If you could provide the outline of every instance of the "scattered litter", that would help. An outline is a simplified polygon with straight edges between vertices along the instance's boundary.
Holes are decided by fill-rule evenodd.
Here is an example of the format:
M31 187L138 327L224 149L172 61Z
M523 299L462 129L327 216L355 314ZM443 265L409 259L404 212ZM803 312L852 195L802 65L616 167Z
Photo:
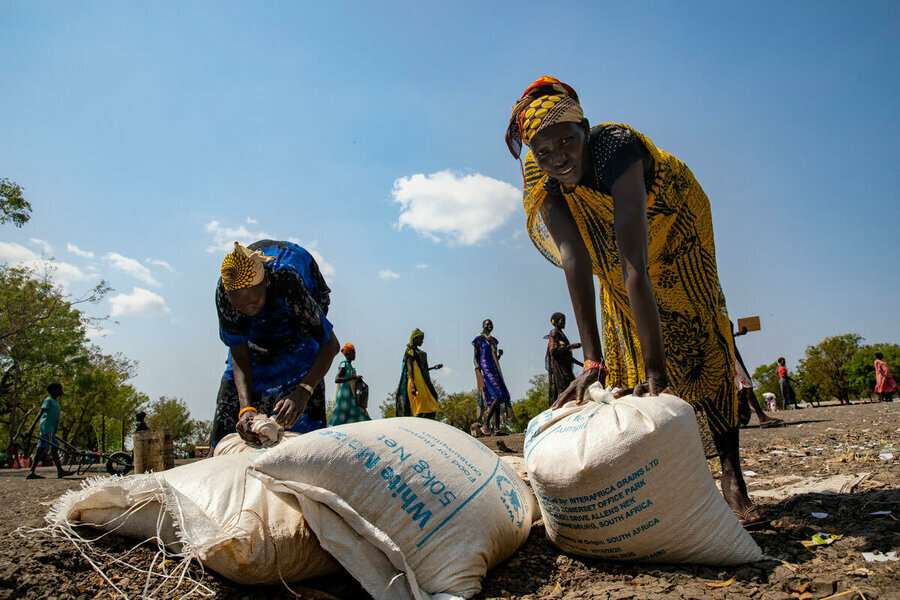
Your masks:
M839 598L843 598L849 595L854 594L859 594L860 600L867 600L865 595L857 588L853 588L848 590L831 595L830 595L819 600L836 600Z
M743 471L743 474L748 477L753 477L757 475L757 473L751 470L747 470Z
M891 460L895 457L892 453L888 452L884 453L878 454L878 458L882 460Z
M712 583L710 582L706 582L706 586L710 588L721 588L730 586L735 580L735 577L731 577L731 578L725 581Z
M878 516L891 515L892 511L888 510L883 510L885 511L880 511L870 512L869 514L872 516Z
M819 546L830 545L834 542L840 540L843 536L839 534L833 534L821 532L812 536L810 540L801 541L801 544L808 548Z
M777 455L784 454L784 451L780 450L772 450L768 453L771 454L775 454Z
M879 562L896 561L900 560L896 551L892 551L885 553L878 551L872 552L862 552L864 559L868 562Z
M815 518L820 519L822 519L828 517L828 513L820 512L814 512L810 514Z

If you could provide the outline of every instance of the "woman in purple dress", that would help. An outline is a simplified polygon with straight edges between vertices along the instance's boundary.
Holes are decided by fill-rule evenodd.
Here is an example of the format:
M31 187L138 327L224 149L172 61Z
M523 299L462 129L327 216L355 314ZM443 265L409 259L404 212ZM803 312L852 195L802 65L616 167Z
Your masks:
M510 395L506 386L499 363L499 359L504 352L498 348L498 340L491 335L493 324L490 319L484 319L483 324L483 331L473 340L474 354L473 361L480 384L482 396L486 413L482 427L482 431L486 436L491 434L491 420L494 420L493 432L500 434L500 424L501 412L511 404Z

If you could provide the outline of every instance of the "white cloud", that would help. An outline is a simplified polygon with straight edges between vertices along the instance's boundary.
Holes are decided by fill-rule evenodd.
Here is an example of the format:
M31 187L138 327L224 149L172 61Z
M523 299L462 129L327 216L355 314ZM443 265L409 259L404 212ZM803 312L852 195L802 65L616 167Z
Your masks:
M246 219L246 223L249 224L258 224L258 222L257 220L250 217L247 217Z
M55 283L67 291L72 282L89 280L97 275L93 273L88 274L72 264L44 259L36 253L28 248L19 244L0 241L0 261L28 268L40 273L49 272Z
M380 270L378 274L381 279L386 280L392 280L399 279L401 276L397 273L389 269L383 269L385 270Z
M4 242L0 241L0 261L14 263L26 261L40 260L40 256L33 251L19 244L10 242Z
M430 268L428 264L421 263L419 264L418 264L414 267L418 270L422 270Z
M160 259L153 259L147 258L144 263L160 266L169 271L170 272L174 273L175 271L167 261Z
M484 239L508 220L521 200L521 191L508 183L479 174L459 175L447 170L428 175L417 174L395 180L392 192L393 200L401 205L400 217L396 225L398 229L408 226L436 242L446 238L451 244L473 245Z
M211 221L205 225L205 230L213 235L213 244L207 247L207 252L211 253L220 252L230 252L233 248L233 244L236 240L243 245L247 245L262 239L272 239L272 236L262 231L258 231L254 232L249 230L243 225L236 228L222 226L219 221Z
M150 270L138 261L114 252L108 252L103 258L108 260L113 267L126 273L138 280L156 287L161 285L152 276Z
M67 251L71 253L84 258L93 259L95 255L93 252L89 251L82 250L75 245L71 243L67 243Z
M37 238L30 238L30 242L41 247L44 255L49 255L52 253L53 249L49 242L45 240Z
M169 314L171 311L166 305L164 298L146 289L138 287L134 287L131 294L119 294L109 299L111 306L110 317L129 316L152 316Z

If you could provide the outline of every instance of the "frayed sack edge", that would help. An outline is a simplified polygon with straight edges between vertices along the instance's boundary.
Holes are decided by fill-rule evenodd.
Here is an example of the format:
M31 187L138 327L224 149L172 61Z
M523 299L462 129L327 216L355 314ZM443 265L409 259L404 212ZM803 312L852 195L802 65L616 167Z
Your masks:
M77 529L87 527L97 530L97 526L69 521L69 515L78 503L103 490L108 491L125 478L100 476L89 478L82 482L81 489L69 491L54 502L45 519L48 525L40 528L21 526L9 534L24 537L34 535L46 535L68 539L79 553L104 580L125 600L131 598L104 571L103 564L113 564L145 576L143 590L138 598L149 599L167 583L174 582L174 588L165 591L169 598L184 585L189 587L177 597L214 597L216 592L202 583L205 571L199 557L210 548L196 549L184 533L182 512L179 502L160 476L151 473L129 476L130 491L119 485L122 498L135 499L123 513L100 527L120 519L120 525L95 537L84 537ZM118 556L98 550L94 545L96 541L116 531L130 515L151 503L158 503L165 510L159 512L156 536L139 542ZM157 550L148 568L143 569L126 561L132 551L152 543L156 544ZM164 514L170 515L181 550L167 548L160 536ZM201 571L199 579L194 579L189 573L191 562L196 558ZM175 562L174 568L169 569L166 563L171 560ZM135 487L141 491L134 494Z

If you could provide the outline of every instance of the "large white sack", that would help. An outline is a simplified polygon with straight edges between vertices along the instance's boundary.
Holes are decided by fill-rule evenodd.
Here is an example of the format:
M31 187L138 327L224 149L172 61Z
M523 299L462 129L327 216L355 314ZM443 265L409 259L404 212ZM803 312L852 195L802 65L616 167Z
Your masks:
M225 436L218 442L213 451L213 456L220 456L228 454L245 453L260 453L265 452L268 448L245 441L236 432ZM299 436L302 434L290 432L281 432L276 443Z
M307 433L257 457L252 464L256 474L273 490L295 492L307 520L321 543L377 599L468 598L481 590L481 580L488 569L509 557L528 537L536 505L524 482L487 447L461 430L428 419L403 417L342 425Z
M760 549L739 522L717 489L705 459L692 406L674 396L613 398L612 392L595 383L588 391L590 399L578 407L573 401L556 410L547 410L530 421L526 434L524 456L530 481L540 505L548 538L563 551L604 558L640 561L734 565L763 559Z
M295 581L339 571L339 566L321 547L304 519L297 500L292 494L280 494L269 490L256 478L247 476L248 465L257 453L244 453L206 459L158 473L135 475L122 478L96 478L87 483L83 489L69 492L55 502L47 518L49 525L67 529L76 524L87 524L128 537L145 540L157 537L172 550L199 560L207 567L239 583L271 583Z

